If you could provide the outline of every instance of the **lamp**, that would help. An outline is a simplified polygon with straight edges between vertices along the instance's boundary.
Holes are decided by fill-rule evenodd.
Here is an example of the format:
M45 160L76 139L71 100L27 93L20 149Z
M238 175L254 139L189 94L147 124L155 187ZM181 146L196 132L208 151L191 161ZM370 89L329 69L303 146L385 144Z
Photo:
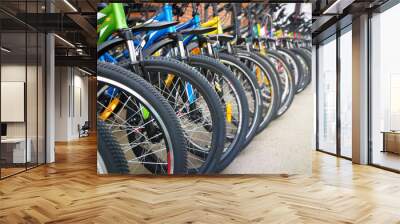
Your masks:
M10 53L12 51L6 48L2 47L0 48L2 52L3 51L7 53Z
M65 4L69 6L74 12L78 12L78 10L69 2L67 1L69 0L63 0Z

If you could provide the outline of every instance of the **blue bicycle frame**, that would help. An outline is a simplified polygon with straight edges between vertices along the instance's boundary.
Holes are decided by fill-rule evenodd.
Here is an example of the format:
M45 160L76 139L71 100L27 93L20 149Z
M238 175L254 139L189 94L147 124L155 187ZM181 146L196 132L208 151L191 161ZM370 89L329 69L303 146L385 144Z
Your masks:
M147 34L148 38L146 43L143 48L144 49L148 48L150 46L156 42L163 37L169 34L170 33L174 33L185 29L196 28L200 27L200 17L197 13L192 19L187 21L187 22L176 25L178 26L173 26L162 30L156 31L151 31ZM167 21L169 22L173 21L172 5L166 4L163 7L163 8L159 14L155 16L151 19L150 20L161 22ZM196 38L196 35L186 35L183 40L184 47L185 46L187 46L190 42Z
M179 31L186 29L197 28L201 27L200 26L200 17L197 13L193 18L184 23L179 24L176 26L176 30ZM184 47L185 46L187 46L192 40L196 39L196 35L186 35L183 40Z
M161 30L154 31L150 31L146 34L147 38L146 44L143 47L143 49L146 49L163 37L171 33L175 33L176 31L175 25ZM152 18L151 17L150 21L159 22L172 22L173 20L173 10L171 5L169 4L165 4L160 12Z
M175 26L172 26L161 30L153 31L149 31L143 38L143 40L146 40L144 45L141 49L146 49L156 42L160 39L171 33L175 33L177 31ZM172 22L173 20L173 10L171 4L164 4L161 11L156 15L148 21L157 22L165 22L163 21ZM196 99L193 89L192 85L190 83L186 83L185 89L187 94L188 100L190 104L194 103ZM101 61L105 61L113 63L117 63L118 60L113 57L108 53L106 53L98 58ZM123 51L124 57L129 57L129 53L127 49ZM140 46L141 42L137 40L133 42L136 47ZM200 18L197 16L198 24L200 23ZM114 38L113 36L110 36L109 39L110 40ZM140 33L134 33L135 36Z
M144 46L143 45L143 49L146 49L159 40L167 35L171 33L175 33L176 32L178 27L172 26L170 27L156 31L151 31L146 34L147 38L147 40ZM151 17L150 21L159 22L172 22L173 20L173 10L171 5L169 4L164 4L160 13L159 13L152 18ZM192 85L190 83L186 83L186 90L189 102L191 104L196 101L196 97L194 93ZM198 19L200 23L200 18L198 18ZM186 23L182 24L185 25ZM191 25L190 23L188 26Z

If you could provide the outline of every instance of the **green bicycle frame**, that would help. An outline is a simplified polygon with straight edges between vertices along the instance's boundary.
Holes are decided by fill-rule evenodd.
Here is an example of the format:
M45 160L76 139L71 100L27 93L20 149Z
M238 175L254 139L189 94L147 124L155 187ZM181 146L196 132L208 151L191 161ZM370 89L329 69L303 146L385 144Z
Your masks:
M120 30L128 28L125 16L125 12L122 3L110 3L103 9L97 13L97 30L98 36L97 45L104 43L114 32ZM140 109L143 116L146 120L150 118L150 111L142 105Z
M114 32L119 30L128 28L128 26L126 20L124 8L122 3L110 3L103 9L97 13L97 30L98 36L97 45L98 45L106 41L110 35Z

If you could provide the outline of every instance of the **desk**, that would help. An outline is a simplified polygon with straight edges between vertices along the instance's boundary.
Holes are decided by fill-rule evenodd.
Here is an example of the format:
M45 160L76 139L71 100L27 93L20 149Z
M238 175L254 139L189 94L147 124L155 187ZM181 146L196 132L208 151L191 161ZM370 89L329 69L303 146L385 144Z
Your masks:
M31 145L32 143L30 138L28 138L25 142L25 138L4 138L6 139L1 139L1 144L2 156L6 161L6 163L20 163L31 162ZM25 146L26 142L28 143L25 152Z
M390 152L398 154L400 154L400 131L386 131L381 133L383 133L383 152Z

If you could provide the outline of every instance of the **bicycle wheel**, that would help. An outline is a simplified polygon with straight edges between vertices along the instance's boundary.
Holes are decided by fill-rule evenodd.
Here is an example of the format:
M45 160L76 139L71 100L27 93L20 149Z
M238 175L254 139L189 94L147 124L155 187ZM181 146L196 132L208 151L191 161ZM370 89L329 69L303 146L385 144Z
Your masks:
M188 162L189 173L207 174L214 173L221 156L224 147L225 137L225 118L222 104L216 92L205 77L195 69L183 63L171 58L159 57L149 57L140 62L142 77L154 86L167 100L175 111L183 129L186 138L188 142ZM122 63L121 66L130 66L126 63Z
M293 75L294 74L296 86L296 93L297 93L301 92L303 83L304 81L304 70L300 60L299 59L296 55L296 54L289 50L284 48L280 48L280 46L277 50L281 55L285 57L286 61L290 64L289 65Z
M113 145L119 145L123 153L129 167L129 174L183 174L187 173L186 157L187 154L186 149L187 145L181 128L174 112L165 99L150 85L143 79L131 72L116 65L102 62L97 62L97 69L98 90L97 95L97 117L105 123L102 127L109 129L112 136L115 140Z
M311 66L311 56L307 50L298 48L289 49L292 51L297 55L303 67L305 77L304 80L302 88L303 87L304 90L311 82L311 75L312 77L311 71L312 67Z
M249 144L256 134L259 125L261 121L262 115L262 105L261 90L259 86L256 78L254 74L239 60L235 57L231 55L224 53L220 53L218 54L220 62L229 68L244 89L248 104L249 116L248 129L245 140L242 145L242 149Z
M237 49L236 54L243 63L254 73L257 78L258 83L261 88L262 94L262 119L258 128L256 133L258 133L265 129L269 124L275 116L280 104L280 95L279 82L273 70L273 67L261 56L254 52L243 51Z
M218 61L216 59L202 55L194 55L188 57L188 64L194 67L202 74L203 74L214 88L221 100L225 112L226 130L225 143L222 155L217 167L218 172L224 169L230 164L240 151L242 144L245 140L248 128L249 113L248 108L248 103L243 89L240 83L229 69Z
M97 133L98 151L97 155L98 165L97 164L98 173L101 174L116 173L125 174L129 173L129 169L127 159L126 161L125 155L119 144L116 140L112 133L111 129L107 128L104 121L97 119Z
M282 93L280 107L277 112L276 115L278 117L284 114L288 109L292 103L295 95L295 82L294 77L289 68L289 66L284 57L280 55L280 53L276 51L272 50L268 50L266 57L268 57L272 62L275 66L276 70L278 74L279 80L282 87Z

